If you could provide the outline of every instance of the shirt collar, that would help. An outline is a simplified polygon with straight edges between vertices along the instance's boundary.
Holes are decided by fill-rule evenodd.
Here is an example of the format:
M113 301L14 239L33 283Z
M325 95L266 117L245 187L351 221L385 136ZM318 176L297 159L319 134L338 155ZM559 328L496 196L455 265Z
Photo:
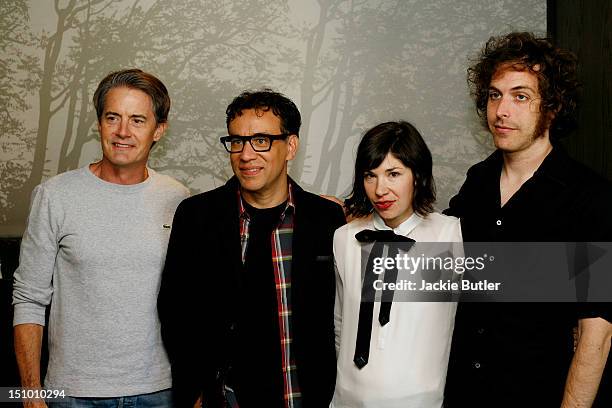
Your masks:
M534 178L545 178L564 186L568 183L572 176L569 172L572 166L568 165L569 156L561 146L553 145L553 149L549 153L534 173ZM501 150L496 150L484 161L485 168L489 170L484 172L486 177L491 177L498 181L503 164L503 156Z
M395 228L391 228L385 224L383 219L379 215L378 213L374 212L373 217L374 228L377 230L391 230L398 235L407 236L420 224L423 218L416 213L414 213L397 227Z
M282 215L286 214L289 209L295 214L295 204L293 190L293 185L292 180L288 178L288 197L285 209L283 210ZM242 220L242 218L249 218L248 212L247 212L243 202L240 190L240 186L236 189L237 193L237 196L239 208L239 216Z
M572 175L567 172L573 167L568 164L568 154L559 146L554 146L534 174L538 176L545 177L564 186L567 184Z

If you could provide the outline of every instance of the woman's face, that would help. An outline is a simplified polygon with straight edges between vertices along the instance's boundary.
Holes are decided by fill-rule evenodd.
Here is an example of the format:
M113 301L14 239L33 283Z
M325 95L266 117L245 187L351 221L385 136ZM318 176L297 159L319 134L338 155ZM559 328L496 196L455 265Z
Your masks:
M374 209L385 222L388 227L395 228L412 215L413 211L412 205L414 192L414 180L412 171L389 152L385 158L378 167L365 172L363 178L364 186L366 194Z

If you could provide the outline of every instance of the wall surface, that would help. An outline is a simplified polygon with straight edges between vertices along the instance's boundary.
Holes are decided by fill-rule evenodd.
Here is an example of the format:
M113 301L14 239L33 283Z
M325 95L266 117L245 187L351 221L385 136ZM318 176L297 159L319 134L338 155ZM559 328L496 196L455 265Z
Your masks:
M22 234L32 187L51 176L87 164L101 157L91 97L97 84L106 73L123 67L138 67L156 74L167 84L173 100L169 132L153 151L150 166L181 180L195 193L221 185L231 174L228 157L217 138L225 134L225 107L242 89L269 86L295 100L303 115L300 152L289 173L311 191L344 196L350 191L354 153L361 133L382 121L404 119L418 126L433 153L438 195L437 207L443 209L462 182L467 168L492 151L487 132L480 128L465 85L465 72L468 61L491 35L517 30L546 32L546 0L426 0L281 0L272 2L261 0L184 0L175 2L148 0L1 0L0 9L0 235L9 236Z

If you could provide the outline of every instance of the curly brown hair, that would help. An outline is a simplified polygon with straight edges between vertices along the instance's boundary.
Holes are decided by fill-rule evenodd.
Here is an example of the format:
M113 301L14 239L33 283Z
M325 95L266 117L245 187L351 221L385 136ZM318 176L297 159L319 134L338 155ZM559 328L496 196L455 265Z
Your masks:
M487 129L487 103L489 95L489 87L492 78L501 65L510 65L513 70L527 70L537 76L541 100L540 106L541 118L538 130L543 132L548 126L552 142L567 135L576 125L576 115L578 102L579 84L577 77L577 58L572 52L554 46L549 38L537 38L533 33L525 32L513 32L503 36L491 37L484 46L475 62L467 71L468 75L467 79L471 94L475 101L478 114ZM552 117L550 124L547 118Z

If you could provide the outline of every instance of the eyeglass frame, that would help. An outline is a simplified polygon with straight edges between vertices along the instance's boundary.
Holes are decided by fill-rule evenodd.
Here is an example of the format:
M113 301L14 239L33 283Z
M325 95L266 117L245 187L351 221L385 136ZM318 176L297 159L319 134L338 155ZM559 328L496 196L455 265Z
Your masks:
M221 137L220 141L228 153L241 153L246 145L245 141L248 141L254 151L259 153L264 152L270 151L275 140L286 140L293 133L283 133L276 135L272 135L264 133L257 133L250 136L230 135ZM257 138L263 138L261 137L270 138L270 143L269 147L265 150L258 150L252 143L252 139ZM226 143L233 139L240 139L243 141L242 145L242 149L239 151L232 151L228 149Z

